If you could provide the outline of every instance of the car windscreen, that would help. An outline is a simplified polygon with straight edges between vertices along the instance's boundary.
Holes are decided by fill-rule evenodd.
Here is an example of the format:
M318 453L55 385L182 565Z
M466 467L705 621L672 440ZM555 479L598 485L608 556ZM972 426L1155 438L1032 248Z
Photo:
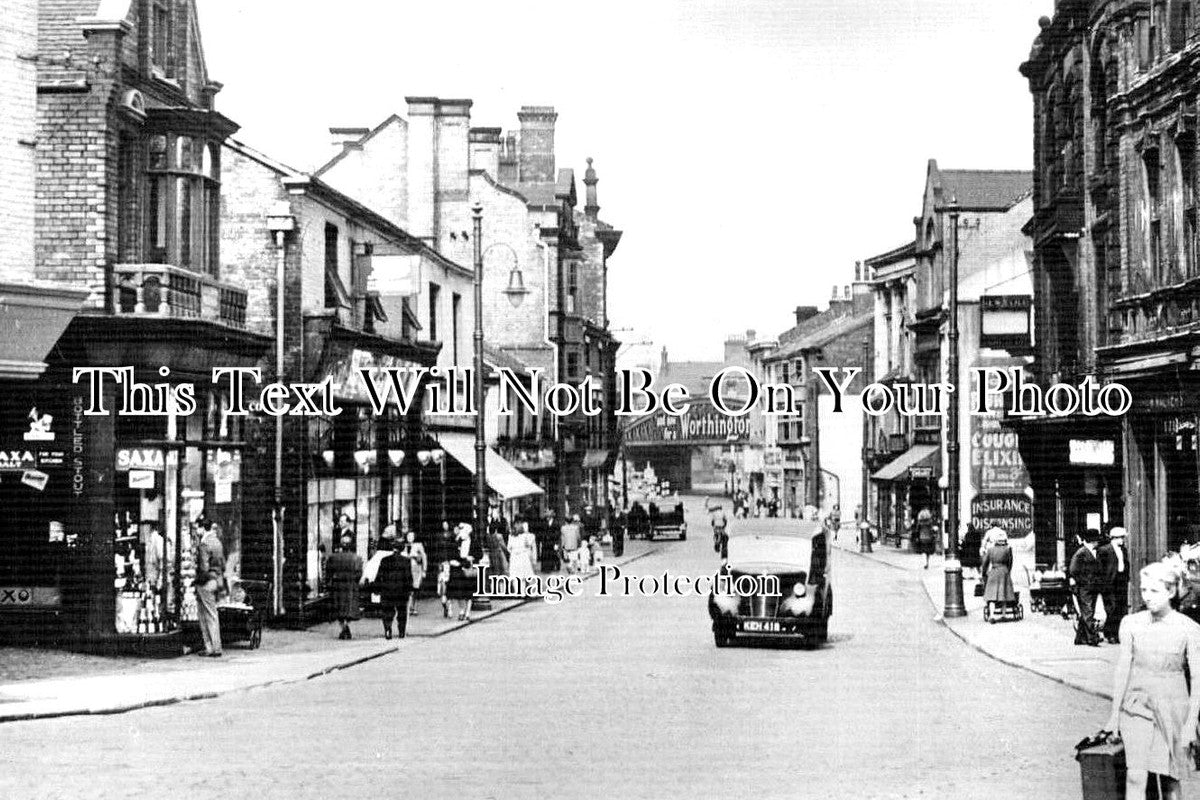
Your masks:
M763 537L751 535L731 538L728 544L728 563L732 566L748 564L771 564L788 565L803 569L809 568L812 541L806 538Z

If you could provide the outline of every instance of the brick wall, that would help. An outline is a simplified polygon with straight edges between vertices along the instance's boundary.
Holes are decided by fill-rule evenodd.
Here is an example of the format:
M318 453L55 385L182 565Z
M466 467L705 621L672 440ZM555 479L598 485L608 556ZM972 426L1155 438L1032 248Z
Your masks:
M35 143L37 132L36 69L34 58L37 52L37 0L10 0L6 5L5 24L0 27L0 107L5 111L0 117L0 174L5 176L5 190L0 193L0 280L21 281L32 277L34 262L34 213Z
M85 42L90 54L77 59L90 65L87 75L88 85L84 91L40 91L38 98L38 138L36 152L37 179L34 208L36 233L36 278L94 289L97 304L102 302L106 263L116 259L116 203L110 203L116 181L115 166L118 131L113 101L119 89L112 77L118 74L119 34L101 30ZM40 80L69 75L71 71L51 66L52 54L48 50L52 42L40 41L40 53L48 60L45 72L39 69Z
M401 227L408 227L408 183L408 122L397 116L388 121L360 146L351 146L343 157L321 174L321 179L340 191L365 203L378 213Z

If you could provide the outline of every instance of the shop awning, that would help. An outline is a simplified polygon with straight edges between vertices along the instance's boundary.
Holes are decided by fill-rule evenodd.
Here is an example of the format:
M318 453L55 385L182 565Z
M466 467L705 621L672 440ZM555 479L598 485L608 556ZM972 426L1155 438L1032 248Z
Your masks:
M885 481L894 481L905 478L911 468L929 468L932 474L938 474L940 465L940 460L938 456L940 448L936 445L915 445L872 475L872 480Z
M599 469L604 467L609 461L612 455L612 451L605 449L588 449L585 453L582 465L584 469Z
M485 477L489 488L504 500L508 500L542 494L543 490L527 478L492 449L488 447L485 452ZM475 475L475 440L472 434L450 432L438 434L439 442L443 449L471 473Z

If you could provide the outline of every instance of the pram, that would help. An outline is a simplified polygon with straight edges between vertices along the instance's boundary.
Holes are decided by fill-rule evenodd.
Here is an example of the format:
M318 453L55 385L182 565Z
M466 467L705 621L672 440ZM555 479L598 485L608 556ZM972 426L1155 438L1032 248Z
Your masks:
M1043 566L1038 568L1031 573L1026 569L1030 587L1030 603L1031 611L1040 612L1046 615L1060 614L1066 620L1076 615L1072 594L1065 574Z
M986 602L984 610L984 620L993 624L1002 621L1018 621L1023 619L1023 609L1019 591L1015 591L1015 601L1002 601L990 600Z

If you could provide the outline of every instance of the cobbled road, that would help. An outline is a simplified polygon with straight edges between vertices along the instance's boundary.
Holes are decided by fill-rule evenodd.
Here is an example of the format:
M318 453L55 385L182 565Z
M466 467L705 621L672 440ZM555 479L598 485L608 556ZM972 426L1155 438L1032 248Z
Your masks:
M174 797L271 798L918 798L1078 798L1079 776L1070 746L1105 720L1107 702L991 660L963 644L935 620L933 607L911 574L839 551L832 562L836 601L829 645L813 650L756 647L714 648L703 598L596 597L597 581L555 606L537 601L439 638L407 641L398 653L311 681L124 714L14 723L0 726L0 798ZM692 536L685 542L662 542L655 552L622 568L626 574L711 574L716 564L700 500L688 500Z

